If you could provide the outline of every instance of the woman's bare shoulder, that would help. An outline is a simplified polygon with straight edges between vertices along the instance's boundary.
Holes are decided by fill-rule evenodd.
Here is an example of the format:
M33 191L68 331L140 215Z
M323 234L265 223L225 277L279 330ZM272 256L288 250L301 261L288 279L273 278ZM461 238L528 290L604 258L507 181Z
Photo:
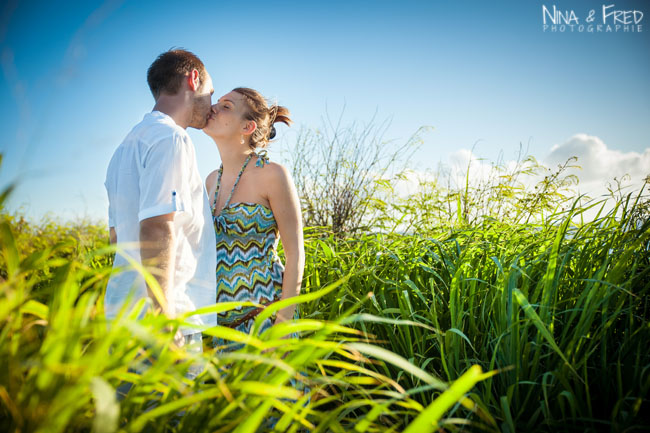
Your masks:
M263 170L260 170L260 173L267 181L275 183L284 183L288 180L291 180L291 175L289 171L285 166L281 164L276 162L271 161L264 164Z

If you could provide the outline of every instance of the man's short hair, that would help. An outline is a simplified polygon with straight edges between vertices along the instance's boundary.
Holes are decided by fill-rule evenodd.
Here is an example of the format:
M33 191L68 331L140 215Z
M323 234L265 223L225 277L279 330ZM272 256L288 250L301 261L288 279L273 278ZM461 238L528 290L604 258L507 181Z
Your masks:
M149 68L147 74L147 79L149 87L156 101L163 92L174 96L180 89L183 79L195 68L199 73L199 79L202 84L206 79L206 70L202 61L193 53L183 49L172 49L159 55Z

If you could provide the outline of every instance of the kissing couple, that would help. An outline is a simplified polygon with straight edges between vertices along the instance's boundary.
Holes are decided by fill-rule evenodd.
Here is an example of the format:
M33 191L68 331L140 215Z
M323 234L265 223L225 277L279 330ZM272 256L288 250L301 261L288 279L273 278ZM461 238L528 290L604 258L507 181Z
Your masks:
M257 90L241 87L235 88L212 104L213 83L202 61L190 51L175 49L160 54L148 69L147 80L155 102L153 109L129 133L115 151L108 166L105 185L108 194L110 242L121 244L123 252L116 255L105 295L105 313L108 320L116 318L129 301L131 306L143 298L150 298L154 309L174 318L220 302L250 301L263 306L240 307L223 313L193 314L185 320L193 326L180 327L173 340L179 346L189 345L202 352L202 329L219 325L249 333L256 316L267 305L299 294L304 266L304 252L301 211L295 187L287 168L268 159L265 149L276 134L275 123L291 124L290 113L285 107L269 104ZM200 129L216 143L222 164L203 181L198 170L194 145L187 132L188 127ZM260 332L276 323L297 317L296 306L287 306L263 322ZM141 273L129 266L130 261L139 263L155 278L162 292L162 297L156 296ZM284 266L277 255L278 238L281 236L285 259ZM211 344L222 349L228 343L214 337Z

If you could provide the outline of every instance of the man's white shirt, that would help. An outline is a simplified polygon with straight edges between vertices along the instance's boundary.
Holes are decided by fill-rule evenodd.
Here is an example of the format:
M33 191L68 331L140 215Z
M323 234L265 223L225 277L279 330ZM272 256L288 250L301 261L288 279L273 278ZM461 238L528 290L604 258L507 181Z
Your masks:
M124 253L140 264L139 235L141 220L174 212L175 248L175 268L169 302L175 306L178 315L216 303L216 243L208 197L197 166L194 146L186 130L177 125L171 117L157 110L146 114L141 122L135 126L116 150L109 164L105 183L109 200L109 226L115 228L118 244L124 246ZM146 286L142 275L132 268L121 272L118 268L130 267L126 256L117 253L113 266L114 271L109 280L106 291L105 308L106 317L111 319L116 316L124 304L129 293L133 293L132 304L147 296ZM216 313L189 317L188 322L207 327L216 326ZM198 331L186 327L182 333L187 334Z

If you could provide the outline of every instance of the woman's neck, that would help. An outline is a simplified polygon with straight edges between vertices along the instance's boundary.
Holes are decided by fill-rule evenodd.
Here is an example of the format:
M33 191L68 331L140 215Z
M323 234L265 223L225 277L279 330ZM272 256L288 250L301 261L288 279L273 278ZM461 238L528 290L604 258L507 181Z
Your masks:
M217 144L223 167L224 172L228 172L231 173L239 171L250 154L254 151L246 146L237 143L236 145L223 145Z

